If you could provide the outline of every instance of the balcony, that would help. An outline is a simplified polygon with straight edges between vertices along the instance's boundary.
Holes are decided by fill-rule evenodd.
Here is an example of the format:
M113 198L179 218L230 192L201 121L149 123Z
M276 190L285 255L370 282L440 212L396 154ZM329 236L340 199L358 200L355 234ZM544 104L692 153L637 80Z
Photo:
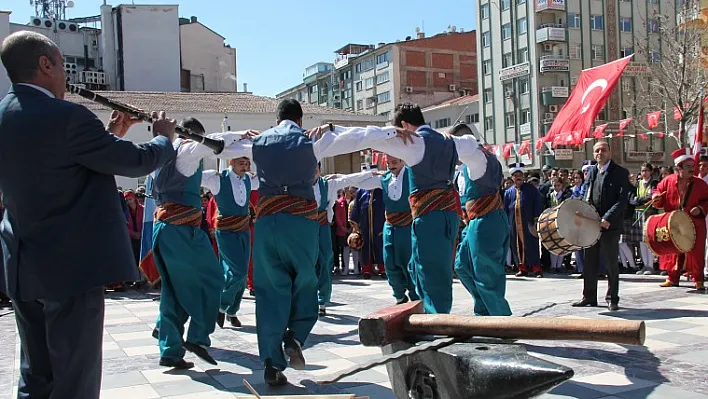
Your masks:
M536 32L536 43L553 42L566 42L566 29L565 25L559 24L544 24L539 27Z
M547 55L539 58L539 67L540 73L553 72L569 72L569 61L568 56L558 55Z
M543 105L560 105L564 104L567 100L569 93L569 87L554 86L549 87L542 87L541 92L541 101Z
M565 12L566 0L535 0L536 8L536 13L549 11L553 12L557 11L561 11Z

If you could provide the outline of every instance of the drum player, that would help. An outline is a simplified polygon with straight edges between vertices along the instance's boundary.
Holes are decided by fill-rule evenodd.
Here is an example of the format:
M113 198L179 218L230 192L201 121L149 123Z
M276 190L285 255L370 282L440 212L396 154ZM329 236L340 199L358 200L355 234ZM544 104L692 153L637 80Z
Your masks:
M664 287L679 287L682 265L693 279L696 290L705 290L704 281L703 265L705 252L706 230L705 218L708 208L708 186L702 178L694 176L695 161L689 148L681 148L672 153L677 173L667 176L657 186L656 193L651 197L654 201L653 206L667 213L682 209L690 214L695 230L695 240L696 244L691 251L685 254L673 254L660 257L660 268L668 272L667 280L660 285Z

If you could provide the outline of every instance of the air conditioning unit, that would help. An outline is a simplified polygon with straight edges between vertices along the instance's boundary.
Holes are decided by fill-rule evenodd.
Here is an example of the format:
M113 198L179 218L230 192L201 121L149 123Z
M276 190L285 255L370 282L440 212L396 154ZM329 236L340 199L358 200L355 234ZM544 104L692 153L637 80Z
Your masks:
M450 84L448 90L451 91L455 91L456 89L456 85L452 84Z
M82 71L80 77L81 82L87 84L92 84L107 85L107 77L105 72L86 71Z
M413 88L409 86L405 87L406 94L407 93L411 93L413 92Z
M557 105L549 105L549 111L550 113L554 113L558 112L559 108L559 106Z
M54 26L54 22L50 19L44 19L43 17L42 22L42 27L47 28L53 28Z
M544 46L544 51L547 52L552 52L553 50L553 45L549 43L545 43Z
M554 114L552 113L545 113L544 115L544 119L549 120L547 119L551 119L551 121L554 117Z
M61 31L65 31L74 32L78 31L78 26L77 24L66 21L56 21L56 24L57 30Z
M41 18L37 17L32 17L30 21L29 25L37 27L39 27L43 26L43 22Z
M64 67L67 78L67 82L72 83L76 83L79 79L80 78L78 69L77 68L77 64L73 63L65 63Z

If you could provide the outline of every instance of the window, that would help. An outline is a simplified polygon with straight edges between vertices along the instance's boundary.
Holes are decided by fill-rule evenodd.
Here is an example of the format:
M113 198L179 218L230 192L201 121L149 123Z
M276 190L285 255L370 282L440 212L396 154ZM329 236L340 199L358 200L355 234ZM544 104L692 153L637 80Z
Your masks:
M387 112L380 113L379 116L382 116L386 118L386 119L390 119L390 117L391 111L387 111Z
M377 76L376 77L376 84L381 84L389 81L390 80L389 71L387 71Z
M658 63L661 62L661 56L659 52L654 50L652 50L651 52L650 50L649 58L650 62L654 63Z
M356 87L356 91L359 92L357 91L362 91L363 89L363 85L362 81L357 81L355 85Z
M656 5L659 4L659 0L647 0L647 4L652 4Z
M482 46L485 47L489 47L491 43L491 34L488 30L487 32L483 32L482 37Z
M373 87L374 85L374 78L372 77L366 79L364 85L365 89L369 89Z
M492 90L491 88L487 88L486 90L485 88L483 95L483 99L485 103L491 103L493 95Z
M569 13L567 14L568 22L568 28L579 29L581 26L580 14L576 13Z
M489 10L490 12L489 3L484 3L486 4L482 4L480 8L480 14L482 19L488 19L490 15Z
M510 5L511 1L509 0L501 0L502 8L502 10L506 10L510 8Z
M478 123L479 121L479 114L477 113L473 114L471 114L465 115L465 123L467 124Z
M592 45L592 59L595 60L604 60L605 54L604 49L604 45Z
M494 126L494 122L492 117L485 117L484 124L484 129L487 130L493 130Z
M507 112L505 115L505 127L510 128L515 126L515 119L514 112Z
M377 97L377 103L385 103L390 101L390 91L386 91L386 92L378 94Z
M316 85L314 85L310 87L310 93L317 93L318 91L318 86Z
M511 53L507 53L503 55L502 60L502 67L505 68L510 66L513 65L512 55Z
M517 21L517 32L519 35L527 33L527 20L526 18L522 18Z
M492 69L491 60L484 60L482 64L483 74L485 75L489 75L492 73Z
M529 82L528 78L519 78L518 83L519 83L520 93L523 94L529 93L530 88L529 86Z
M579 44L569 45L569 58L572 59L582 59L582 46Z
M362 72L362 65L361 63L357 63L355 67L355 71L358 73Z
M520 124L522 125L528 123L530 120L530 110L528 109L522 109L520 113Z
M449 118L445 118L441 119L435 120L434 124L434 128L436 129L443 128L450 126L451 122L450 124L451 119Z
M509 93L514 93L513 84L510 82L508 83L503 84L503 92L505 97L509 97Z
M358 100L356 104L357 111L358 110L364 109L363 108L363 100Z
M389 53L388 51L382 54L376 56L376 65L381 64L389 61Z
M626 57L632 54L633 54L633 47L623 47L620 52L621 57Z
M590 20L590 26L591 30L603 30L604 28L604 16L602 15L591 15Z
M501 32L502 40L506 40L511 38L512 31L511 30L511 23L505 23L507 24L503 24L502 27Z
M526 2L526 0L517 0L516 3L518 5L525 4Z
M657 19L651 19L647 25L648 33L658 33L659 31L659 23Z
M619 27L621 32L632 32L632 18L628 17L621 17L619 21Z
M528 48L522 48L517 50L517 62L519 63L523 63L528 61Z

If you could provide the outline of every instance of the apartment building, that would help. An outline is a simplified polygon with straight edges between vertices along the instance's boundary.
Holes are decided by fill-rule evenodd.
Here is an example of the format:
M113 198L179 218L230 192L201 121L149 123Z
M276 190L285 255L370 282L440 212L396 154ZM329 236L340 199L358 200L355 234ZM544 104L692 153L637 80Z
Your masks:
M409 37L394 43L380 43L376 45L348 44L335 51L334 63L320 62L307 68L301 83L278 94L276 98L294 98L299 101L366 114L377 115L390 118L396 105L407 100L425 107L451 98L477 93L476 39L475 31L467 32L451 27L445 32L429 37L418 31L415 38Z
M607 105L598 117L598 121L617 121L629 116L637 116L647 97L638 81L649 78L649 63L661 60L661 40L656 15L675 13L680 2L676 0L477 0L479 65L480 121L481 133L490 144L519 143L528 139L534 149L536 141L546 133L574 87L581 71L633 54L640 43L651 43L649 51L637 53L624 73L620 83L609 99ZM611 139L614 158L621 163L630 164L649 160L663 162L668 143L664 137L652 136L648 139ZM590 156L591 143L573 152L572 159L557 160L547 151L535 151L530 160L534 169L548 163L569 167L578 165Z

